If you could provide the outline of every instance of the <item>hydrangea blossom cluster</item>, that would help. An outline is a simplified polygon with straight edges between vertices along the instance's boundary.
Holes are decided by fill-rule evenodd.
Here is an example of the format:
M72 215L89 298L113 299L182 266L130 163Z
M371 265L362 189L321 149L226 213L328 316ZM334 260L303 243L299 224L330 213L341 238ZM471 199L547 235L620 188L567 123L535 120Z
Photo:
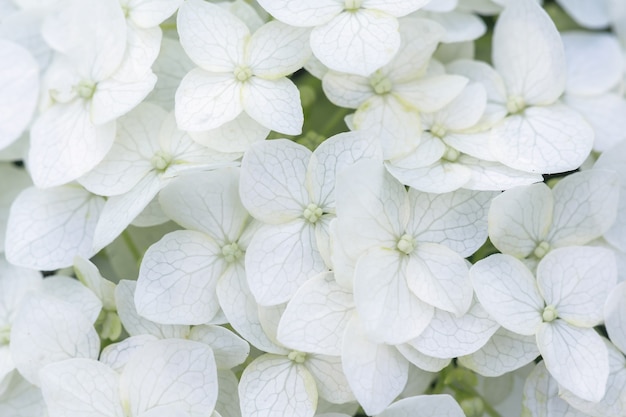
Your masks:
M626 417L626 4L620 0L316 0L0 0L0 415L4 417L296 417L404 416L489 417Z

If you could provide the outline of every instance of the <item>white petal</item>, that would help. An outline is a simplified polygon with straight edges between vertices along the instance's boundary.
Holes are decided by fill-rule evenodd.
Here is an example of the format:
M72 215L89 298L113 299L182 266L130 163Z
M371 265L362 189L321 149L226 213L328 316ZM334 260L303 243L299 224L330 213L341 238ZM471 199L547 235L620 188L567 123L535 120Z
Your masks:
M205 344L188 340L176 339L149 341L131 357L120 378L120 389L123 403L127 403L131 415L138 416L151 409L166 405L175 406L180 410L188 413L190 417L203 416L215 406L218 392L216 367L212 349Z
M215 291L218 279L226 268L226 263L221 254L221 249L209 236L193 231L176 231L166 235L158 242L149 248L142 261L135 296L135 304L140 315L153 321L165 324L203 324L212 319L220 308Z
M449 44L450 43L473 41L484 35L487 30L487 27L481 18L473 14L456 11L438 14L433 12L427 16L440 24L446 29L446 35L442 38L442 42Z
M287 25L278 21L272 21L259 28L252 36L247 46L249 67L254 75L267 79L274 79L292 74L301 68L306 62L311 54L309 43L309 30Z
M509 331L501 327L483 347L470 355L459 357L458 360L462 365L476 372L481 375L489 377L497 377L520 368L539 356L539 352L534 336L523 336Z
M4 252L5 248L6 234L8 223L10 208L14 201L21 191L33 185L28 172L24 169L17 167L10 163L0 163L0 178L11 178L11 181L4 181L0 182L0 252Z
M28 158L28 165L35 184L40 187L48 187L65 184L81 176L97 165L105 156L113 144L115 132L115 123L111 122L103 125L96 125L92 123L86 103L81 100L76 100L67 104L57 104L40 116L31 128L31 146Z
M53 363L43 368L40 374L42 391L50 416L77 417L124 417L124 412L120 401L119 386L119 375L106 365L92 359L71 359L60 362Z
M463 257L468 257L476 251L485 241L487 237L485 230L488 208L494 194L487 192L479 192L464 190L460 190L447 194L432 194L420 193L410 189L409 197L413 211L413 215L406 229L414 233L417 240L421 242L438 243L448 247Z
M626 121L622 116L626 111L626 100L620 95L613 93L602 94L602 95L587 97L568 95L563 96L564 103L581 113L594 130L595 134L594 144L593 146L596 151L603 152L623 141L626 137Z
M354 130L366 132L379 140L382 146L384 159L391 159L401 157L414 150L420 144L419 140L422 130L419 114L415 109L398 100L395 96L388 94L383 96L375 95L361 105L355 114L352 121Z
M552 229L547 239L555 246L584 245L604 233L613 225L617 214L619 193L619 178L613 172L601 170L590 170L568 176L554 186L553 190L554 200L554 213Z
M624 63L618 39L605 33L592 33L575 31L563 33L562 37L567 61L567 79L566 90L568 94L582 95L586 96L606 93L620 82Z
M301 0L262 0L258 3L274 17L291 25L304 27L320 25L330 20L344 9L344 5L339 0L320 0L313 3Z
M141 104L129 114L119 119L116 131L116 140L104 160L88 173L80 178L79 182L89 190L94 193L105 196L118 195L130 191L153 167L149 159L159 150L158 137L162 123L168 114L160 107L147 102Z
M534 369L528 377L524 386L523 399L523 412L534 417L589 417L587 414L575 409L565 402L559 395L560 388L557 382L549 374L544 362L540 362Z
M464 77L456 75L434 75L417 80L413 80L397 87L397 94L406 102L421 112L428 113L439 111L445 106L452 102L463 90L468 83L468 79Z
M384 411L376 416L378 417L415 417L428 416L449 417L464 417L465 415L462 409L452 396L445 394L440 395L428 395L416 396L402 399L394 403Z
M499 161L506 165L519 170L538 173L556 173L577 169L587 157L592 149L594 134L590 125L576 112L561 104L556 104L546 107L531 107L526 109L522 115L509 116L491 130L490 147L493 154Z
M326 267L317 246L314 226L302 219L279 225L267 225L257 231L247 249L245 261L250 289L259 304L268 306L283 303L289 300L301 285L311 277L326 270Z
M278 139L278 140L260 142L252 146L245 155L242 161L240 184L240 195L244 206L254 217L266 223L281 223L295 219L301 216L309 201L309 197L305 187L307 167L311 154L308 149L291 141Z
M431 0L364 0L362 6L365 8L379 10L397 17L401 17L419 9L427 4Z
M0 77L3 81L0 91L0 149L4 148L16 140L26 128L34 114L39 88L39 71L38 64L27 50L12 42L0 40Z
M223 73L211 73L201 69L194 69L183 78L176 92L175 103L176 120L181 129L192 131L200 131L214 129L232 120L240 114L243 109L241 97L241 84L237 82L233 74Z
M389 165L389 171L403 183L408 185L413 188L428 193L450 193L464 186L471 178L471 172L461 164L457 163L451 163L442 159L426 167L411 169L396 167Z
M295 84L290 80L284 77L273 80L266 80L259 77L253 77L243 84L241 95L244 109L250 117L265 127L284 134L293 135L298 135L302 133L303 117L299 91Z
M541 323L537 335L537 344L550 374L558 381L560 385L569 390L581 398L590 401L599 401L604 396L609 372L608 355L606 346L600 336L592 329L585 329L572 326L561 320L557 320L550 323Z
M329 68L338 71L367 76L390 61L399 49L401 40L398 30L398 22L396 18L390 15L372 10L360 9L354 12L343 12L326 24L315 28L311 34L311 47L316 57Z
M521 261L508 255L495 254L476 263L470 270L470 275L477 297L487 312L504 327L516 333L527 335L535 334L537 328L542 322L542 314L544 307L544 301L539 292L533 275Z
M509 3L498 19L493 36L493 60L495 68L502 76L507 87L509 97L522 98L526 104L543 105L554 103L564 91L566 79L565 54L559 34L554 24L548 15L534 0L523 0Z
M382 157L380 148L372 135L362 132L345 132L333 136L325 140L315 149L308 167L307 187L320 206L334 208L336 204L335 193L336 174L351 165L362 159L369 159L380 160Z
M355 315L348 325L345 333L342 356L343 368L346 377L355 396L367 414L372 415L383 411L397 396L405 387L408 377L408 362L394 347L384 344L378 344L369 340L365 334L361 324Z
M405 358L419 369L428 372L438 372L450 364L451 359L442 359L433 357L422 353L409 344L402 344L395 346L398 350Z
M239 171L232 169L223 169L214 171L189 174L177 179L161 192L159 198L162 207L167 216L187 229L203 232L222 245L237 241L250 216L240 202L238 189L239 177Z
M343 372L341 359L339 356L307 355L305 365L315 379L319 396L334 404L343 404L355 400L346 378Z
M93 123L99 125L112 121L121 116L127 113L141 102L150 92L153 88L158 78L151 71L133 82L119 81L112 78L103 81L97 84L95 91L91 100L91 106L90 113Z
M279 324L277 336L280 342L289 347L297 350L328 355L340 355L344 331L354 308L352 293L337 284L332 273L328 272L312 278L302 285L289 302Z
M218 370L218 385L219 389L218 398L214 413L219 412L220 415L224 417L241 417L241 413L239 404L240 402L238 392L239 379L231 370Z
M130 0L127 2L128 12L128 16L138 25L145 28L157 26L173 14L183 2L183 0Z
M603 29L611 23L610 7L607 6L610 2L601 1L597 2L589 2L582 0L558 0L558 4L578 23L583 26L590 29Z
M418 336L428 325L435 311L432 306L422 301L410 291L407 284L408 276L412 271L407 264L408 258L399 252L386 249L373 248L363 255L357 263L355 274L354 291L354 299L357 311L362 319L365 331L373 340L391 344L403 343Z
M100 344L99 337L90 321L77 309L71 304L48 295L32 293L29 297L25 298L17 312L11 332L11 352L17 368L22 375L33 384L39 385L39 370L48 364L70 358L86 358L95 359L98 355Z
M131 356L140 348L148 342L157 340L157 337L147 334L144 334L136 336L131 336L120 342L111 344L105 347L100 354L99 361L109 366L119 373L121 373Z
M574 326L585 327L592 327L600 324L604 319L603 307L610 290L615 286L617 278L617 269L613 252L604 248L588 247L571 247L556 249L547 254L537 266L537 283L547 305L552 305L556 308L558 316Z
M164 184L162 182L155 173L151 172L138 183L135 187L125 194L109 197L105 203L101 213L94 233L93 246L96 252L108 245L124 231L130 224L149 204L157 194Z
M286 349L278 346L268 338L260 323L258 306L251 293L247 283L245 271L242 265L235 264L226 270L222 279L218 281L217 291L221 307L233 328L249 342L258 349L266 352L280 354L285 353Z
M356 75L347 74L334 71L328 71L324 76L322 80L322 85L324 93L331 102L339 106L349 108L357 108L373 95L373 91L368 78Z
M471 83L465 87L463 91L450 103L434 115L434 124L446 129L453 130L460 130L469 128L475 125L481 118L485 110L487 102L486 90L480 83Z
M531 184L544 181L542 175L525 172L513 169L498 162L493 162L481 160L467 155L462 155L459 159L471 172L471 178L463 187L473 190L494 191L511 189L512 188Z
M8 221L6 255L8 260L15 264L42 270L54 270L72 265L74 257L78 255L89 258L95 254L92 248L92 242L97 220L104 204L103 199L93 195L76 186L66 186L45 190L30 188L21 193L14 202Z
M441 39L445 34L445 29L439 24L430 19L425 19L409 17L400 20L400 33L402 38L402 42L400 47L401 53L396 54L391 62L380 71L388 74L387 77L395 83L399 83L415 81L417 77L421 77L422 73L428 65ZM403 1L402 4L409 4L410 2Z
M619 174L621 184L620 189L619 201L617 219L613 225L604 235L605 239L610 243L618 248L623 252L626 251L626 235L625 231L626 223L626 173L625 166L623 162L622 152L626 147L626 141L614 147L608 152L604 152L600 157L593 168L612 170Z
M409 342L414 348L427 355L445 359L471 354L484 346L494 333L498 330L499 326L488 314L480 304L476 302L466 314L460 317L456 317L452 314L439 309L435 309L435 314L430 324L419 337Z
M209 148L222 152L246 152L252 144L264 140L268 135L271 130L263 126L254 120L246 113L242 112L234 119L224 124L217 128L201 132L189 132L192 139L198 143Z
M97 82L105 79L112 75L119 65L124 55L126 43L126 22L121 8L117 2L85 1L64 3L59 14L53 14L43 23L42 30L44 39L52 48L68 56L84 75L89 79Z
M259 357L247 366L242 375L239 385L239 392L241 409L243 417L256 417L274 415L279 415L299 417L310 417L314 415L318 397L315 381L306 367L283 357L267 354Z
M379 161L360 161L338 173L335 193L337 201L337 235L341 241L346 243L343 248L347 255L352 257L356 260L363 252L374 246L382 247L395 248L397 238L403 234L409 215L408 197L405 188L388 173Z
M159 324L146 319L138 314L135 305L134 296L136 291L137 281L121 280L116 287L115 293L117 312L123 325L125 330L132 336L145 335L145 334L152 335L160 339L177 338L185 338L189 331L189 326L183 325L173 325Z
M88 320L94 324L102 309L102 303L98 297L88 288L76 279L64 276L55 275L47 278L41 282L40 289L43 293L47 294L64 301L74 306Z
M250 347L247 342L239 337L234 333L227 329L219 326L211 325L201 325L199 326L194 326L187 337L188 339L204 343L210 346L213 351L218 369L230 369L243 363L247 358L250 351Z
M618 417L622 415L626 412L626 399L624 390L626 386L626 359L622 353L610 343L606 342L609 355L610 374L607 383L607 390L605 395L600 402L591 402L583 400L566 390L560 390L560 396L576 409L581 410L590 415L595 416Z
M605 325L609 336L611 340L622 352L626 352L626 303L624 303L624 299L626 299L626 283L622 283L612 289L604 307Z
M165 37L161 42L159 54L152 65L152 70L157 76L157 82L153 90L148 96L146 100L156 103L169 110L174 109L174 100L175 92L184 76L194 68L195 64L188 58L179 42L176 40Z
M489 236L495 247L502 252L521 258L528 256L534 251L538 243L544 240L551 227L554 199L551 190L542 183L521 187L513 188L494 198L490 207L488 220L489 228Z
M183 2L178 12L177 19L177 26L181 44L191 59L199 66L207 71L218 72L232 72L236 66L242 63L246 39L249 35L249 31L246 25L231 13L217 5L198 0L192 0Z
M469 278L469 271L464 259L455 252L443 245L431 243L422 243L419 239L416 249L409 256L407 260L407 271L406 278L409 289L421 300L437 308L453 313L458 317L464 314L469 310L472 300L473 291Z

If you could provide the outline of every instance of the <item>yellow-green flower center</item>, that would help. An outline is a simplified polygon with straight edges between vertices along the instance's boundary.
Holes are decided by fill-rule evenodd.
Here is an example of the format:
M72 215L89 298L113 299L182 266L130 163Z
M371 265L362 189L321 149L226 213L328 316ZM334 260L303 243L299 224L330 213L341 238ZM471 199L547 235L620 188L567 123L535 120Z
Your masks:
M222 247L222 254L225 260L229 263L233 263L239 259L243 256L243 252L235 241Z
M298 351L291 351L288 355L288 359L296 363L301 364L305 362L306 357L306 353Z
M551 322L553 321L558 317L558 313L554 305L549 305L544 308L544 310L542 314L542 318L544 322Z
M383 95L389 93L392 89L392 83L386 75L379 71L377 71L370 76L370 85L376 94Z
M550 250L551 248L549 243L545 241L541 241L538 245L533 251L533 255L539 259L543 258Z
M313 203L311 203L305 208L303 212L303 216L308 222L312 223L316 223L323 214L323 210L320 207Z
M252 77L252 72L250 68L246 66L240 66L236 68L235 67L234 73L235 77L238 81L243 82L247 81L248 79Z
M409 254L415 249L416 245L415 239L411 236L408 234L403 234L397 242L396 247L396 249L408 255Z

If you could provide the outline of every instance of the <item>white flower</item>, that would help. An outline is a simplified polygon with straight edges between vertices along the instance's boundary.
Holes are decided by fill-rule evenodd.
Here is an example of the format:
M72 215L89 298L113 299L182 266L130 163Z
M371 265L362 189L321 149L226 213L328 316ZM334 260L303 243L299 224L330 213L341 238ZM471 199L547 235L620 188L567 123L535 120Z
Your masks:
M342 133L326 140L312 154L307 148L287 140L274 140L255 143L245 155L242 161L240 192L243 204L253 217L265 223L254 235L246 254L245 260L250 288L260 305L274 305L286 302L307 279L326 270L330 260L330 245L328 235L328 225L335 213L335 176L343 168L362 158L380 157L380 149L364 133Z
M556 173L575 169L581 165L591 150L594 136L592 128L578 113L558 102L566 83L566 62L562 43L559 34L550 18L534 0L510 1L498 19L493 36L493 64L503 79L506 89L506 105L510 115L492 129L490 140L491 151L498 160L511 168L536 173Z
M246 24L229 12L216 5L197 0L187 0L181 7L178 14L178 30L182 46L193 62L199 66L184 77L176 93L176 118L180 128L191 131L202 131L216 128L234 119L243 111L266 128L287 134L300 134L303 118L298 89L286 76L300 69L310 54L307 46L308 30L293 28L276 21L265 24L252 35Z
M479 225L485 221L487 207L491 194L465 191L438 195L421 193L411 189L408 193L403 186L388 174L378 161L361 161L339 174L337 184L337 202L336 243L356 264L353 279L355 304L367 332L376 341L394 344L402 343L419 336L431 320L435 307L461 316L469 309L472 301L472 290L469 282L467 266L462 256L470 256L487 238Z
M400 36L398 32L398 17L404 16L427 4L428 0L381 1L377 0L325 0L312 3L306 0L262 0L258 2L271 14L278 19L294 26L305 27L315 27L311 34L311 47L315 55L320 61L333 70L367 76L390 61L400 48Z
M71 415L79 406L82 416L106 415L111 417L174 416L205 417L211 415L216 403L218 391L216 367L212 351L206 344L187 340L169 339L149 342L133 353L120 375L103 363L90 359L72 359L48 365L40 373L43 394L51 416L62 416Z
M562 179L551 189L543 183L513 188L494 198L489 213L489 236L494 245L502 252L521 258L540 259L554 248L576 245L585 245L609 230L616 218L619 193L619 184L617 176L612 171L590 170L570 175Z
M598 401L604 396L609 370L608 355L603 341L593 328L604 320L603 307L609 291L615 285L617 273L613 253L605 248L583 247L568 247L554 250L544 257L537 267L537 281L522 262L509 255L497 254L481 260L472 267L470 274L478 299L491 316L505 328L521 335L535 335L538 348L550 373L561 385L582 398L591 401Z

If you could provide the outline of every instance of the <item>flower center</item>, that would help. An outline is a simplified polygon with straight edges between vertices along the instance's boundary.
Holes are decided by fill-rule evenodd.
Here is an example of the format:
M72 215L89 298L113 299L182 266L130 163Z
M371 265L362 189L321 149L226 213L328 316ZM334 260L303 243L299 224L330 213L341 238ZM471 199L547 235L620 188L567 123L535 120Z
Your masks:
M305 362L306 357L306 353L297 351L291 351L288 355L288 359L296 363L301 364Z
M96 84L90 81L85 80L81 80L75 87L76 94L80 97L84 99L89 99L95 94Z
M449 146L446 146L446 149L442 157L442 159L443 159L450 162L456 162L460 156L460 152L457 150Z
M551 322L555 320L558 316L557 310L556 310L555 306L551 305L549 305L544 308L544 310L542 314L542 318L544 322Z
M243 256L243 252L235 241L222 247L222 254L228 263L233 263L239 259Z
M323 210L320 207L313 203L312 203L307 206L303 212L303 216L308 222L312 223L316 223L323 214Z
M243 82L247 81L252 76L252 72L250 68L246 66L241 68L241 66L236 68L235 67L234 73L235 77L238 81Z
M11 330L10 326L6 325L4 326L0 326L0 346L7 345L9 344L10 340L10 336Z
M168 168L172 161L171 155L170 155L165 152L159 149L152 157L150 161L152 166L158 171L163 172Z
M431 134L437 137L441 138L445 136L447 132L445 128L445 127L438 123L435 123L430 129Z
M345 0L344 5L344 9L348 11L355 11L361 8L362 2L362 0Z
M509 113L514 114L521 112L526 106L525 102L523 98L519 96L509 96L507 102L507 109Z
M389 93L392 89L392 84L390 80L383 74L379 71L376 71L370 78L370 84L376 94L383 95Z
M397 242L396 246L397 250L404 253L408 255L409 254L415 249L416 244L415 239L411 236L407 234L403 234Z
M549 252L551 248L549 243L545 241L541 241L538 246L534 249L533 254L535 256L539 259L541 259Z

